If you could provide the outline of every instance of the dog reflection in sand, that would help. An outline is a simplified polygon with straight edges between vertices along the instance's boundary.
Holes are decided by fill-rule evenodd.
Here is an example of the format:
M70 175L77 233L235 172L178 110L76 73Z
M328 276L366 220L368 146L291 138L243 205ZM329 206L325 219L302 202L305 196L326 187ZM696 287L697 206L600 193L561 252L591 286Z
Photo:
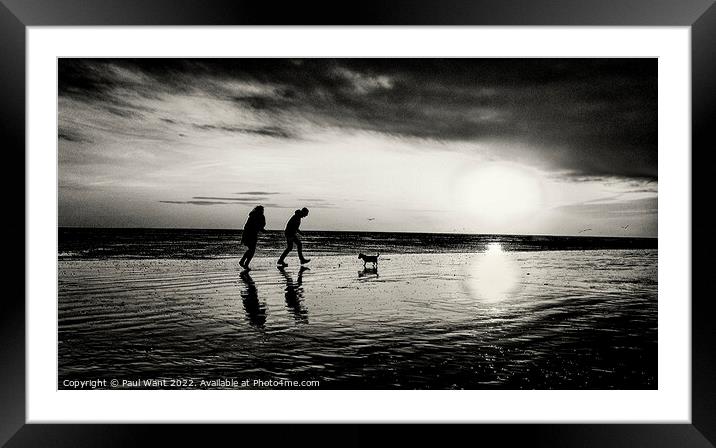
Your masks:
M365 267L362 271L358 271L358 277L361 278L369 278L373 277L378 278L379 276L377 267Z

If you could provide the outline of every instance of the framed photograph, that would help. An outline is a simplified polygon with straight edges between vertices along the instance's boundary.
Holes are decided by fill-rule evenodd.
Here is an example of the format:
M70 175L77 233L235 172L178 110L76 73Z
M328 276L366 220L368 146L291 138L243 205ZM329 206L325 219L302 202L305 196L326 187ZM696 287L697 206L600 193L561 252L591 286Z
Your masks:
M470 423L459 428L469 436L549 446L712 446L716 442L713 337L708 296L692 292L692 193L692 154L703 154L714 141L707 128L713 97L716 11L710 2L627 2L611 8L595 2L493 2L390 5L366 4L352 16L315 16L313 8L273 9L237 2L192 3L180 9L162 0L140 8L110 0L98 2L5 2L0 10L3 27L3 130L25 169L25 290L4 302L2 402L6 403L0 436L9 446L126 444L168 431L181 442L204 440L206 432L232 434L233 426L165 427L145 423L329 423L356 444L369 437L370 423ZM382 427L401 440L431 438L424 428ZM310 425L294 429L311 439Z

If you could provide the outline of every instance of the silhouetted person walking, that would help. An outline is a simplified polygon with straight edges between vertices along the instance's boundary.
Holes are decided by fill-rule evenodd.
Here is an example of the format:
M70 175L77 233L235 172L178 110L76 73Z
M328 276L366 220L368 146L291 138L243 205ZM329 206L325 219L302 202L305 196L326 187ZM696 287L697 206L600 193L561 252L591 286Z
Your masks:
M286 225L285 232L287 243L287 247L281 255L277 263L279 266L287 266L284 260L293 248L294 244L296 245L300 262L303 264L307 263L311 260L304 257L302 251L302 244L298 235L302 235L299 229L302 217L303 218L309 215L309 210L304 207L303 209L295 211L293 216L288 221Z
M263 206L258 205L250 213L243 230L241 241L243 245L247 246L247 249L239 263L244 269L250 270L249 265L255 253L258 237L258 233L264 230L266 224Z

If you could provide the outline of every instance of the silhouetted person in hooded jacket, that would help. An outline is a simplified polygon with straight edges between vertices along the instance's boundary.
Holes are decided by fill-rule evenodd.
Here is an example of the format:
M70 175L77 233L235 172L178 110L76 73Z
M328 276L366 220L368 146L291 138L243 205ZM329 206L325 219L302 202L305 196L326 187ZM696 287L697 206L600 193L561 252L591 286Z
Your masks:
M300 262L303 264L307 263L311 260L304 257L302 251L302 244L299 237L301 233L299 230L301 219L309 215L309 210L305 207L300 210L296 210L293 215L288 221L286 225L285 232L287 243L287 247L281 255L277 263L280 266L286 266L287 264L284 260L293 248L294 244L296 245Z
M247 246L247 249L239 263L244 269L249 270L249 265L255 253L258 237L258 233L264 230L266 224L263 206L257 206L250 212L242 233L241 241L243 245Z

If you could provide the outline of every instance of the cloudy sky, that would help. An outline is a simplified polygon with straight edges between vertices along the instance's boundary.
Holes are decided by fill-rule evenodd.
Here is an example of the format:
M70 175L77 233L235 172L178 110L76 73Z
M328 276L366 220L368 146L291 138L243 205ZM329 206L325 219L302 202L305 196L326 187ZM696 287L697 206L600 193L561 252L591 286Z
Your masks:
M650 236L657 235L657 59L59 59L58 133L60 226L241 228L250 209L259 203L265 206L269 229L281 229L295 208L308 207L312 212L301 228L320 230L351 230Z

